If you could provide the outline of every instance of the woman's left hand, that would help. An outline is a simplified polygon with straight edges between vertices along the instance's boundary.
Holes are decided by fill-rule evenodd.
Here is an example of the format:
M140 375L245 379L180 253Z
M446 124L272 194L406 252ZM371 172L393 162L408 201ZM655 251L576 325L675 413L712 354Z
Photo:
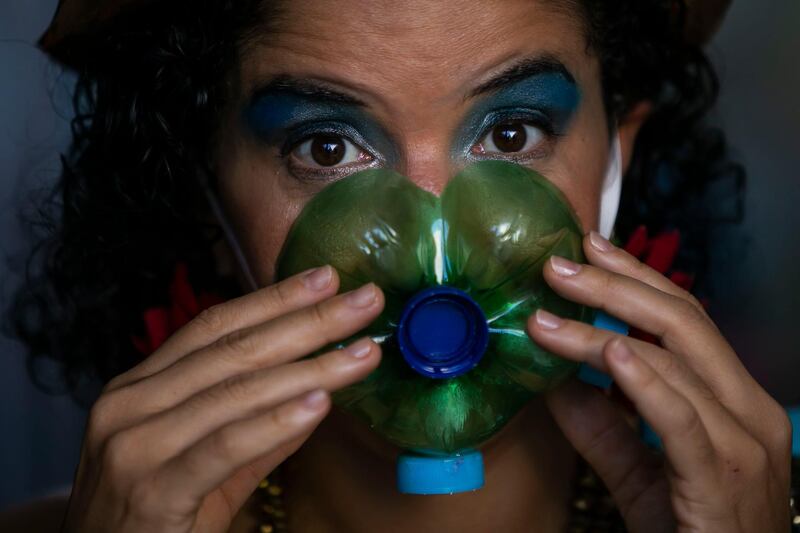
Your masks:
M548 406L565 435L607 485L631 533L673 532L784 533L789 530L791 427L785 412L752 378L700 304L692 295L594 232L583 240L589 265L577 265L561 258L551 258L544 270L545 279L554 290L567 299L602 310L660 339L659 346L538 311L529 321L528 330L535 342L556 354L608 373L663 441L664 455L654 454L643 444L619 407L595 388L573 381L548 394Z

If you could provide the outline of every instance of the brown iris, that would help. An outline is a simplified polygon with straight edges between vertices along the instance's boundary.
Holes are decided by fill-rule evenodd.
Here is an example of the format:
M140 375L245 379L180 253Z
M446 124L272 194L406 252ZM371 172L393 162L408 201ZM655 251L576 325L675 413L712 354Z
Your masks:
M314 137L310 148L311 155L315 163L325 167L337 165L343 160L345 154L346 148L344 140L339 136L327 134L322 134Z
M495 145L501 152L520 152L527 142L527 134L524 125L520 123L507 123L496 126L492 131L492 138Z

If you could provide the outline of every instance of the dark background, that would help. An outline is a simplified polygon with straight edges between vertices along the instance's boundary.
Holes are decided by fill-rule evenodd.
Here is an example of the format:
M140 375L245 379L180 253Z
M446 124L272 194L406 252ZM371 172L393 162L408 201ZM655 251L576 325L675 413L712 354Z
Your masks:
M725 25L709 49L721 73L723 91L716 119L726 129L738 159L747 165L749 176L746 222L720 252L713 276L717 290L712 303L712 315L756 378L785 405L800 404L800 366L797 319L800 315L800 243L796 229L800 222L800 112L800 3L795 0L736 0ZM52 182L58 171L58 152L68 140L69 80L31 44L46 26L55 8L56 0L1 1L0 10L0 252L5 260L0 267L0 303L4 308L13 289L19 282L20 259L29 245L17 214L33 191ZM0 508L69 486L77 460L85 415L65 397L50 397L33 388L27 377L21 347L14 339L0 339Z

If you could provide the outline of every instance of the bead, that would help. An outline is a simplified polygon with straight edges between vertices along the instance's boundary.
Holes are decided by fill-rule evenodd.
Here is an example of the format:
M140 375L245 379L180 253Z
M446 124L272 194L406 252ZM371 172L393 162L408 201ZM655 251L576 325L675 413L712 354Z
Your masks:
M268 478L264 478L259 484L259 488L262 489L266 489L269 485L270 484Z
M260 533L272 533L275 531L274 530L273 526L269 525L262 525L260 528Z
M270 495L274 496L278 496L282 493L282 489L280 486L276 485L269 485L271 486L267 487L267 491Z

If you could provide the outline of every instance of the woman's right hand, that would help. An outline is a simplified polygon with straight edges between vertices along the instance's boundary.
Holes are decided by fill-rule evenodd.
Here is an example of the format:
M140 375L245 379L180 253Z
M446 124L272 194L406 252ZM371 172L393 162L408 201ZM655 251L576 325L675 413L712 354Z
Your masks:
M330 266L297 275L274 285L208 309L174 335L142 363L110 381L91 411L76 478L62 532L67 533L113 532L118 533L155 531L166 533L225 532L244 503L265 476L300 447L330 410L329 392L362 380L380 364L380 348L369 339L362 339L345 348L310 359L296 361L330 343L349 337L368 325L381 312L384 302L382 293L373 283L338 297L339 279Z

